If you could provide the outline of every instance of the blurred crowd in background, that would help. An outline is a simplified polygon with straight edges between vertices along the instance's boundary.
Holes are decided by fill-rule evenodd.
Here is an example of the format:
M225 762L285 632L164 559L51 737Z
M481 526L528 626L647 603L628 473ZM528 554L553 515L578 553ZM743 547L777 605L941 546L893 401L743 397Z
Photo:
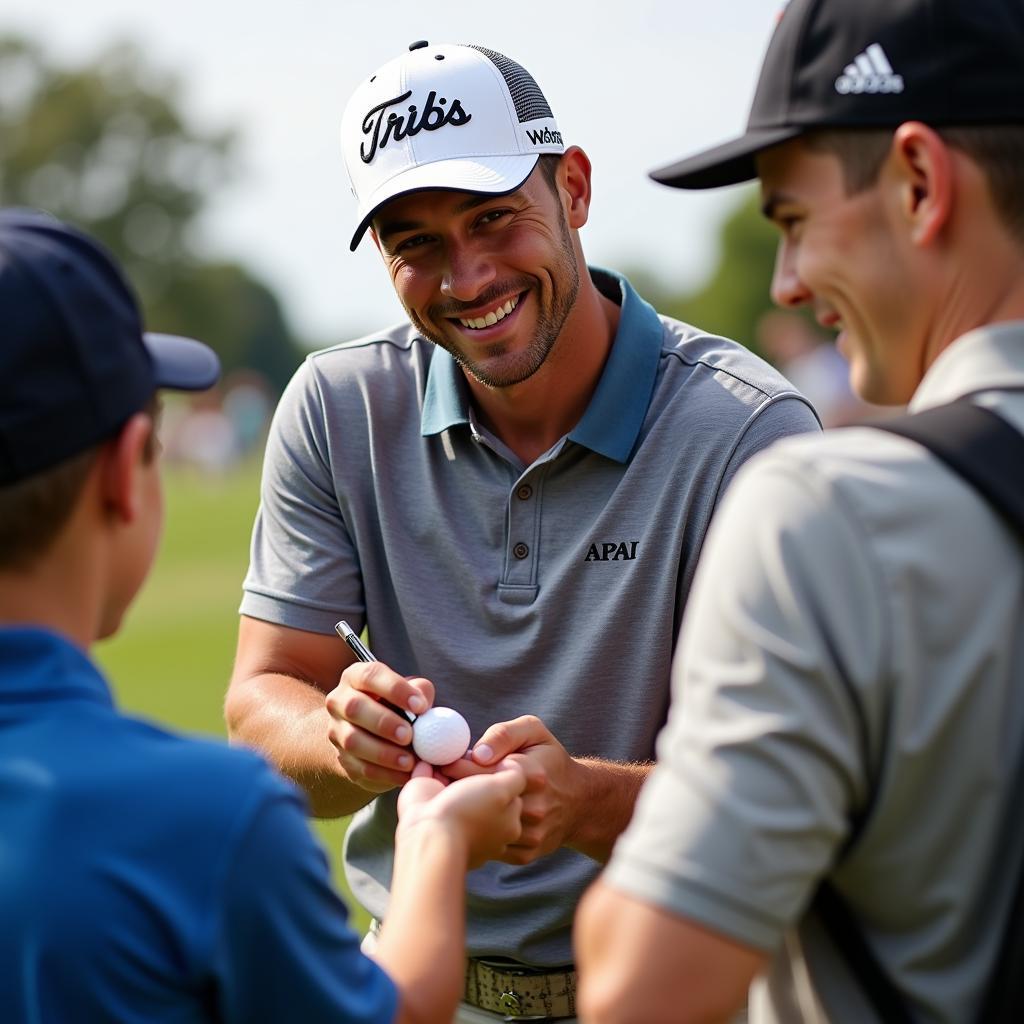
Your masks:
M261 454L266 431L277 397L268 380L255 370L240 369L229 374L218 387L194 396L166 396L163 401L161 436L165 461L169 463L190 466L210 477L230 471L246 458Z

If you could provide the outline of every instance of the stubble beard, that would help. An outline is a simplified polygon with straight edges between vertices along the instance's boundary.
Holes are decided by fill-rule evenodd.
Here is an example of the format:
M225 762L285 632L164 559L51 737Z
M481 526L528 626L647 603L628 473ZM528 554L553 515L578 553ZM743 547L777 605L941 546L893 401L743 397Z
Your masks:
M555 282L550 308L538 307L537 325L533 339L524 351L514 354L507 354L505 342L497 342L486 347L480 359L472 358L452 344L447 338L430 328L411 310L406 311L417 330L430 341L448 352L463 369L483 385L492 388L507 388L527 380L543 365L558 339L578 297L580 276L571 237L563 212L559 206L561 234L560 257L552 277ZM484 294L473 305L485 304L492 298L497 299L509 295L509 282L502 282L493 289L493 296ZM515 281L513 290L518 293L528 290L539 296L534 279L524 277ZM459 314L448 307L434 307L429 312L433 318L440 319ZM565 287L559 289L557 281L564 277Z

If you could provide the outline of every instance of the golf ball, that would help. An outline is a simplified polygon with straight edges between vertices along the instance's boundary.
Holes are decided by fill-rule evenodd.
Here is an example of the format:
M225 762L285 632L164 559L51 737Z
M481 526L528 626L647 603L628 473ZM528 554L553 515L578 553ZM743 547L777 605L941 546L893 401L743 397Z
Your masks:
M434 765L446 765L461 758L468 748L471 736L468 724L461 714L452 709L443 707L433 707L417 718L413 725L413 748L419 759Z

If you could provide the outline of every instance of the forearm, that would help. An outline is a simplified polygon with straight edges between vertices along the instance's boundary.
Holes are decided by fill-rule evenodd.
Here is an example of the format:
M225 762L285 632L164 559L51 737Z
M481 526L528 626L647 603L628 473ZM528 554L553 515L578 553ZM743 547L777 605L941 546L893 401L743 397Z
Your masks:
M257 749L283 774L294 781L307 793L313 816L327 818L342 817L364 806L375 795L349 781L340 764L337 751L328 738L331 720L324 702L325 694L315 685L287 675L267 673L232 684L224 707L230 740Z
M388 913L374 955L395 982L401 994L400 1022L407 1024L452 1020L463 989L465 966L465 875L467 864L466 842L451 829L434 821L425 821L408 830L398 829Z
M566 845L602 863L608 860L615 842L630 821L638 794L652 767L652 763L620 763L591 758L575 759L579 770L575 820Z

